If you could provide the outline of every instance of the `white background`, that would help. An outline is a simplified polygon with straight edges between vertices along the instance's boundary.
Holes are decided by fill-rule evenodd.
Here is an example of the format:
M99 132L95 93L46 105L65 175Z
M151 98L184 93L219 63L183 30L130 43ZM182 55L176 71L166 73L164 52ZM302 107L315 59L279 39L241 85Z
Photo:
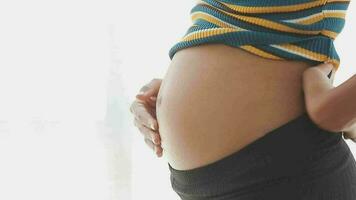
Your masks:
M167 164L163 158L157 158L145 144L137 129L133 125L133 117L129 111L129 107L139 89L153 78L162 78L169 64L168 50L185 32L190 23L189 11L195 2L191 0L171 1L73 0L54 1L50 0L14 0L0 2L0 199L9 200L33 199L40 200L76 200L81 199L92 200L135 199L179 199L171 189ZM341 58L341 65L335 77L334 86L337 86L355 74L356 68L353 58L355 45L356 5L351 2L345 28L336 40L336 46ZM355 145L347 141L355 156Z

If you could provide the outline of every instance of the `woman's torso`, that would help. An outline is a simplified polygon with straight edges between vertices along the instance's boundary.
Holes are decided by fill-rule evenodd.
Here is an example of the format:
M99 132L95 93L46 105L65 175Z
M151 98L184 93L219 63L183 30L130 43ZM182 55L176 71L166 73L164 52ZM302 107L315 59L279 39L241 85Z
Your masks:
M266 59L252 54L240 49L220 44L206 44L180 50L173 58L164 77L158 96L156 111L164 156L174 169L184 170L191 169L213 162L237 151L272 130L305 112L305 107L302 86L302 73L310 65L299 61L281 61Z

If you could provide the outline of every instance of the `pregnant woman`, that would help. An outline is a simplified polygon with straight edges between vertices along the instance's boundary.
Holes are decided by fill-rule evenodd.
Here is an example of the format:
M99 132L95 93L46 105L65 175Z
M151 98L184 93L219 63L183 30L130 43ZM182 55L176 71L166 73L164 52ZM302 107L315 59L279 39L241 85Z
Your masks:
M339 66L339 57L335 50L333 42L344 26L344 16L349 4L348 0L205 0L198 1L191 11L193 24L179 42L168 51L171 61L163 80L155 79L141 90L147 93L140 94L130 108L135 117L135 124L145 136L146 143L155 150L159 157L163 155L167 159L172 187L182 200L320 200L356 200L356 162L348 146L342 136L352 139L356 138L356 75L336 88L332 87L333 78Z

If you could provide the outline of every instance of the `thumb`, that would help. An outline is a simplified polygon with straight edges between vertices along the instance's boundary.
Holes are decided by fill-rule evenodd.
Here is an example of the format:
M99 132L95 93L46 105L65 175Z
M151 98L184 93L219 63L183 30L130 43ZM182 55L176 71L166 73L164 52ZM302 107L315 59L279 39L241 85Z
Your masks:
M316 66L321 72L327 76L328 76L329 80L331 77L334 66L330 63L326 62Z

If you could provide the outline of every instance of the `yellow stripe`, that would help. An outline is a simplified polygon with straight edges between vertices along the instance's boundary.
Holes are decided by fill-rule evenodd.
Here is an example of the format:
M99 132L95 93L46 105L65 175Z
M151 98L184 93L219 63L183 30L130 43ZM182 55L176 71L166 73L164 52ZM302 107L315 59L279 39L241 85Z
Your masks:
M263 57L271 59L284 60L283 58L276 56L267 52L261 50L250 45L244 45L240 46L241 48L246 50L254 54L256 54Z
M325 0L319 0L317 1L304 3L302 4L293 5L279 6L271 6L269 7L265 6L261 7L249 6L241 6L227 3L221 2L219 3L221 3L233 10L244 13L265 13L284 12L289 12L301 10L310 8L322 5L324 4ZM328 0L329 2L333 0L329 0Z
M325 13L319 13L319 14L309 18L300 20L296 20L296 23L300 24L307 25L314 23L315 23L324 19L325 18L331 18L329 17L336 18L345 18L345 13L341 12L327 12Z
M297 29L271 21L265 19L261 19L253 17L248 17L242 16L239 18L250 23L253 23L263 27L275 29L280 31L296 33L305 34L317 34L320 32L318 31L310 31Z
M324 15L327 19L327 17L338 18L345 18L346 14L343 12L325 12Z
M327 3L334 2L350 2L350 0L327 0Z
M188 41L204 38L216 35L218 35L233 32L237 32L240 30L229 28L210 28L212 29L201 30L191 33L183 37L182 40L183 41L187 42Z
M337 37L338 33L331 31L327 30L323 30L322 29L321 34L333 39L335 39Z
M297 22L298 24L302 24L307 25L320 21L323 19L323 15L324 14L320 13L319 14L313 17L306 19L298 21Z
M198 19L203 19L220 27L230 28L241 29L243 29L239 27L235 26L234 26L228 23L218 19L216 17L212 16L207 13L199 12L194 12L191 16L191 20L192 18L193 22Z

